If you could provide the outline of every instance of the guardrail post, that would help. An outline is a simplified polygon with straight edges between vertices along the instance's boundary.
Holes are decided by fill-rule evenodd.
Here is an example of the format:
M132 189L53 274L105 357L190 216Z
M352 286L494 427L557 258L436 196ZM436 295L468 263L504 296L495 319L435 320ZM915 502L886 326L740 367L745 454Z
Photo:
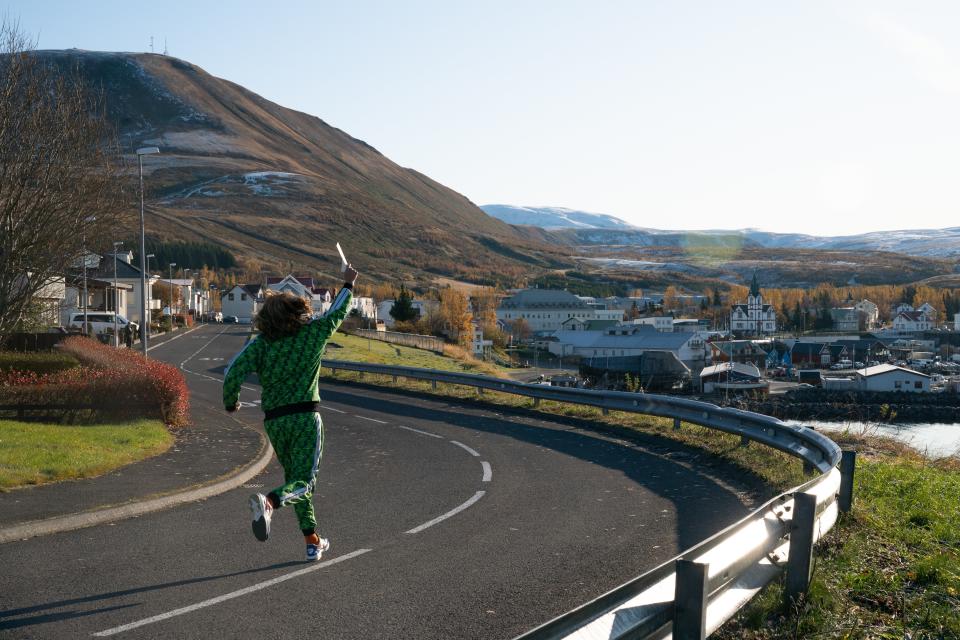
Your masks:
M786 572L785 599L788 606L807 592L811 576L816 504L816 496L808 493L799 493L794 496L793 516L790 530L789 553Z
M681 426L681 422L680 418L676 417L674 418L673 429L676 431L680 430Z
M395 385L398 381L398 376L394 375L393 374L392 379L392 380Z
M432 380L431 383L433 391L437 389L437 382L436 380Z
M602 415L609 415L609 409L605 407L602 407Z
M844 450L842 454L840 465L841 481L838 496L838 507L841 512L848 512L852 509L853 495L853 484L856 461L856 452L853 450Z
M676 640L704 640L706 636L706 610L708 602L708 565L681 559L676 562L676 575L672 637Z
M480 387L476 387L478 395L483 395L484 393L484 388Z
M535 407L539 407L540 403L540 399L539 397L535 397L533 406Z
M750 443L750 439L745 435L741 435L740 443L740 447L748 447Z

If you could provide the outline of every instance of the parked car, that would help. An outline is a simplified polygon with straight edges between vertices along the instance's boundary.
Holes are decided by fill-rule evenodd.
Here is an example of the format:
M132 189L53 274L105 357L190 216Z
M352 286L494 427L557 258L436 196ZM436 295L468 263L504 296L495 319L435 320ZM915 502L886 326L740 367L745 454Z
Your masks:
M842 370L846 367L840 363L836 363L829 366L830 370L836 371L838 370Z
M90 326L90 330L96 334L105 333L111 331L115 328L122 333L127 326L136 331L138 329L138 325L126 319L124 316L115 314L115 312L91 312L87 311L87 322ZM84 313L72 313L68 327L82 329L84 328Z
M236 316L223 316L222 322L226 324L238 324L240 319Z
M865 367L865 364L863 363L864 362L858 361L854 363L854 367L858 369L861 369Z

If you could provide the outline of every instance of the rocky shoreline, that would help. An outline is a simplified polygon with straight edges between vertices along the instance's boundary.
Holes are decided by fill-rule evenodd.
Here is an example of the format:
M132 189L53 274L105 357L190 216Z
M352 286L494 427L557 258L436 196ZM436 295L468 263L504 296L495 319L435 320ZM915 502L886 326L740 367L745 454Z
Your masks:
M780 396L774 396L759 400L740 400L735 404L740 408L768 415L782 419L872 422L891 423L914 423L955 422L960 421L960 395L943 393L933 394L893 393L860 393L844 391L824 391L815 389L789 392Z

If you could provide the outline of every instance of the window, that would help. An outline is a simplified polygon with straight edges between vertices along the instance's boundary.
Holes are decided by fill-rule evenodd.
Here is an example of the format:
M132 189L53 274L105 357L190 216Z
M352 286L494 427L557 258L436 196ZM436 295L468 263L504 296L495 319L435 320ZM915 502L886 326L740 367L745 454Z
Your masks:
M241 293L241 301L245 301L247 300L247 296L245 293Z
M894 385L895 387L895 389L901 389L901 382L899 381L895 381Z
M234 301L235 297L236 296L232 293L229 293L228 296L228 300L230 301Z
M915 381L914 386L915 389L922 389L922 382L920 381Z

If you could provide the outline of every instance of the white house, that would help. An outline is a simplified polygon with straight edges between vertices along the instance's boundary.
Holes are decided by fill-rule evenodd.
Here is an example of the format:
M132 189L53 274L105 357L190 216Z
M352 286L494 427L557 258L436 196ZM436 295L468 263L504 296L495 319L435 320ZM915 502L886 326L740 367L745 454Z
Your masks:
M490 340L484 340L482 327L478 323L474 322L472 324L472 352L475 357L483 357L488 349L492 347L494 341Z
M889 364L881 364L876 366L864 368L856 371L856 381L858 389L866 391L891 391L914 392L930 392L930 376L908 369Z
M106 311L115 311L113 282L117 283L119 291L119 308L121 315L142 326L141 307L141 270L132 264L133 253L129 251L116 253L116 260L112 253L97 257L97 266L92 268L88 261L87 276L88 280L96 280L110 284L107 288L90 291L88 285L88 292L92 294L91 308ZM149 274L145 278L148 310L160 308L160 300L153 295L152 288L159 278ZM113 271L116 263L116 273ZM78 275L74 271L74 278Z
M893 328L897 331L902 331L909 332L931 330L934 325L933 321L921 311L902 311L893 319Z
M776 329L776 313L772 305L764 304L755 273L754 274L746 304L739 303L732 306L730 320L730 330L748 335L760 335L774 333Z
M915 309L926 316L931 322L935 324L939 314L938 310L928 302L925 302Z
M893 314L896 315L903 312L908 312L915 311L914 307L910 303L902 302L895 306L894 309Z
M378 309L376 305L371 297L355 297L352 298L350 308L350 312L357 308L362 318L375 320L377 319Z
M221 311L224 316L235 316L242 322L251 322L259 310L264 296L264 289L258 284L246 284L244 285L237 285L222 294L221 303Z

